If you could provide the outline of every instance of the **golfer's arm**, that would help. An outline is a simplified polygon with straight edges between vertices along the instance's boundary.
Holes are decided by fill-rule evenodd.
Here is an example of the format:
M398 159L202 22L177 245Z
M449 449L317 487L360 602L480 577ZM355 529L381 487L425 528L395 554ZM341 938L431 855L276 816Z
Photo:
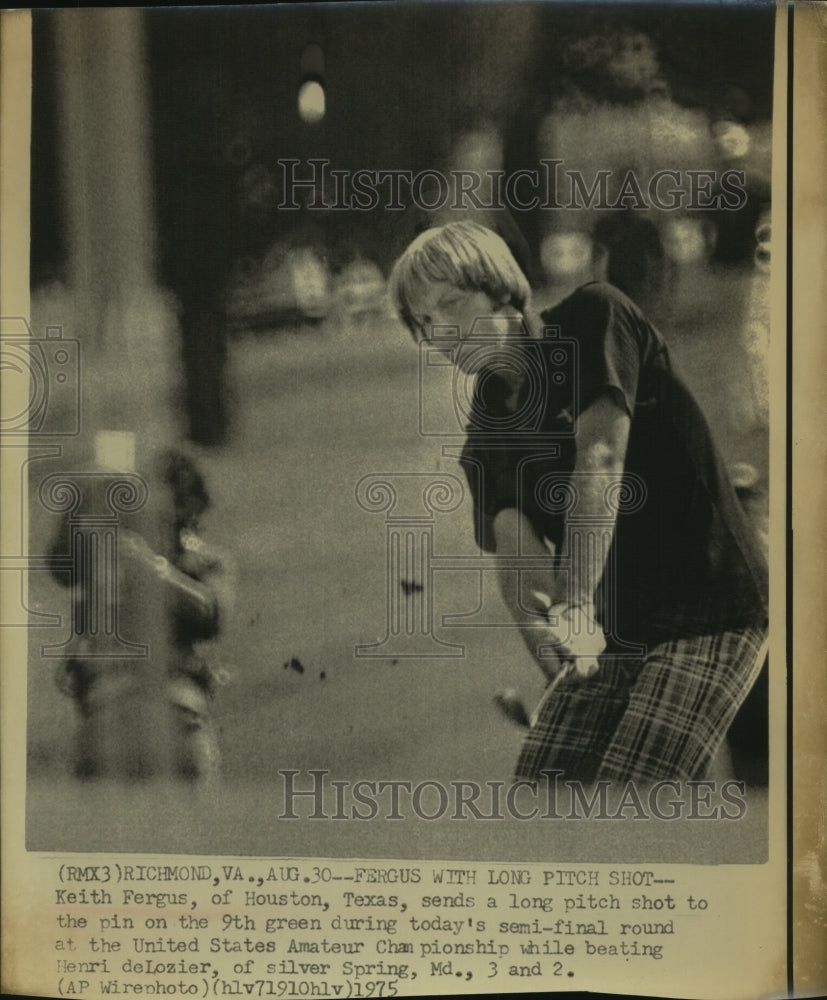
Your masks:
M560 562L568 568L568 572L558 574L551 597L554 603L563 602L574 604L591 602L603 573L616 522L616 505L606 500L612 486L618 484L624 469L630 426L630 416L611 393L601 394L580 416L576 436L576 456L573 481L577 497L576 504L565 526Z
M545 565L540 564L517 569L512 565L498 569L498 580L503 599L513 618L519 625L537 625L537 618L547 610L548 604L538 600L537 594L551 595L556 586L555 574L552 566L554 547L537 533L529 519L516 508L505 508L496 515L493 526L497 556L518 556L534 561L534 557L541 557Z
M576 516L566 523L559 570L552 565L555 553L553 546L539 535L528 518L516 508L506 508L495 516L493 527L497 555L544 558L545 565L528 566L522 569L503 568L497 573L503 598L515 621L522 625L535 624L549 606L535 595L546 595L551 603L588 603L592 600L603 573L616 517L616 508L605 499L608 488L617 483L623 472L630 425L630 417L610 393L598 397L579 417L573 483L577 491Z
M551 594L555 585L553 565L554 547L537 534L530 521L516 508L508 508L499 512L494 520L494 539L498 556L542 557L542 563L519 569L506 565L498 569L498 581L503 599L530 653L544 672L553 677L552 662L540 655L541 646L548 642L546 613L549 605L541 596Z

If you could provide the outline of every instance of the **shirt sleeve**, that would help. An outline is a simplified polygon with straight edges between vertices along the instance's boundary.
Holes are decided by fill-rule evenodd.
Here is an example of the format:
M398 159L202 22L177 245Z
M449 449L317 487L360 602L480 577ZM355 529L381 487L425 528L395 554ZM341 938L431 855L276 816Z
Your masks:
M654 334L639 309L620 291L608 284L592 283L582 287L553 310L553 318L563 337L577 341L578 348L575 393L552 398L552 389L549 385L551 411L556 413L559 407L571 406L575 414L581 413L602 393L610 392L629 416L633 417L642 359ZM491 439L469 427L469 435L460 460L472 494L475 539L484 551L495 552L493 525L496 514L509 507L519 508L543 536L557 544L562 519L539 506L535 489L542 485L539 480L550 471L564 477L571 471L574 459L574 443L568 435L560 436L558 457L532 462L530 449L509 446L505 441L492 445Z
M539 460L534 460L530 451L504 448L476 447L467 442L460 461L467 478L472 496L475 540L483 551L495 553L494 521L498 513L507 508L518 509L530 522L538 534L556 545L561 542L562 517L543 509L539 502L537 492L541 485L541 480L549 474L559 473L559 478L565 478L573 460L570 447L561 449L565 454L555 458L542 454Z
M629 416L633 417L641 365L647 346L648 324L637 306L615 287L603 283L592 283L581 288L569 298L563 331L565 336L573 336L579 345L576 412L583 412L602 393L609 392Z
M482 550L494 553L496 549L493 527L495 517L503 509L517 506L517 470L509 450L478 446L469 441L464 448L460 462L465 473L473 500L473 511L475 540Z

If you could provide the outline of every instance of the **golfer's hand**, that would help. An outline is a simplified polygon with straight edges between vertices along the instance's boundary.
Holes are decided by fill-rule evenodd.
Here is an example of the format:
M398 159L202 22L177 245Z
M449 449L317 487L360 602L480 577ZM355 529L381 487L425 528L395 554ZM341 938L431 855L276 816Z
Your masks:
M577 675L584 678L592 676L599 668L598 656L604 651L606 643L602 628L595 618L593 604L587 603L572 605L565 603L552 605L546 595L534 592L533 597L539 605L545 605L544 617L546 624L539 637L538 644L541 665L545 672L554 677L568 664L572 664Z

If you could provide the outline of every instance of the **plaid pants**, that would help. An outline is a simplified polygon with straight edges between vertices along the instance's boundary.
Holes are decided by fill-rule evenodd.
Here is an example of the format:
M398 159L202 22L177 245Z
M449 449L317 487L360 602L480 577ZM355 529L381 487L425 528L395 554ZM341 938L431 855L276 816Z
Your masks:
M630 781L689 780L701 778L720 746L740 706L758 676L765 656L766 632L755 628L669 641L654 647L642 660L608 655L601 657L601 668L592 678L564 677L541 707L536 721L524 740L514 777L535 782L543 769L563 771L562 778L590 783L600 780Z

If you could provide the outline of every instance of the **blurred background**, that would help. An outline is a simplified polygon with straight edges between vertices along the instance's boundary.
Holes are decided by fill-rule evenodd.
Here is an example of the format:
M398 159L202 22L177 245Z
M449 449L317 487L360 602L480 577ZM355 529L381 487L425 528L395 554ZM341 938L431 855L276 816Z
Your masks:
M34 11L33 28L31 281L33 330L79 342L78 393L49 397L49 417L29 463L33 499L46 476L88 467L101 429L133 436L128 463L152 480L153 455L173 443L201 469L211 497L202 532L232 560L235 612L208 651L227 681L214 699L222 752L222 797L183 808L178 795L167 823L88 824L89 810L63 789L72 768L74 706L53 684L55 660L41 651L66 635L70 595L52 573L31 573L29 589L29 846L217 851L270 853L278 768L328 768L334 777L505 779L515 758L521 735L495 712L494 694L513 686L530 705L542 688L514 630L439 626L440 641L464 645L461 657L359 657L355 647L381 642L397 583L406 585L399 601L432 600L436 616L469 614L481 603L506 616L478 572L446 567L430 580L395 580L386 571L386 522L356 502L356 483L369 474L411 472L460 475L450 437L421 433L437 387L421 387L419 357L385 300L385 280L396 255L422 227L459 216L406 204L367 211L317 208L308 190L287 210L283 161L329 160L335 170L536 170L544 157L585 174L634 171L643 186L656 170L744 170L746 198L739 210L466 210L504 234L530 275L538 303L550 306L587 279L608 278L637 300L663 331L678 365L705 410L759 534L766 532L768 441L766 384L774 5L578 5L481 3L284 5L276 8ZM371 849L384 854L503 855L501 838L454 823L376 832ZM433 547L438 556L474 556L469 500L463 497L453 511L433 518ZM313 834L287 826L285 848L337 854L366 850L359 831ZM55 512L31 502L30 553L48 553L59 524ZM173 502L159 480L141 528L162 552L160 511ZM547 847L546 832L521 829L512 849L526 857ZM559 850L599 860L591 843L562 833ZM722 834L706 832L700 853L734 850ZM79 434L51 437L74 406L79 414ZM737 856L757 860L763 849L762 826ZM687 850L672 830L655 853Z

